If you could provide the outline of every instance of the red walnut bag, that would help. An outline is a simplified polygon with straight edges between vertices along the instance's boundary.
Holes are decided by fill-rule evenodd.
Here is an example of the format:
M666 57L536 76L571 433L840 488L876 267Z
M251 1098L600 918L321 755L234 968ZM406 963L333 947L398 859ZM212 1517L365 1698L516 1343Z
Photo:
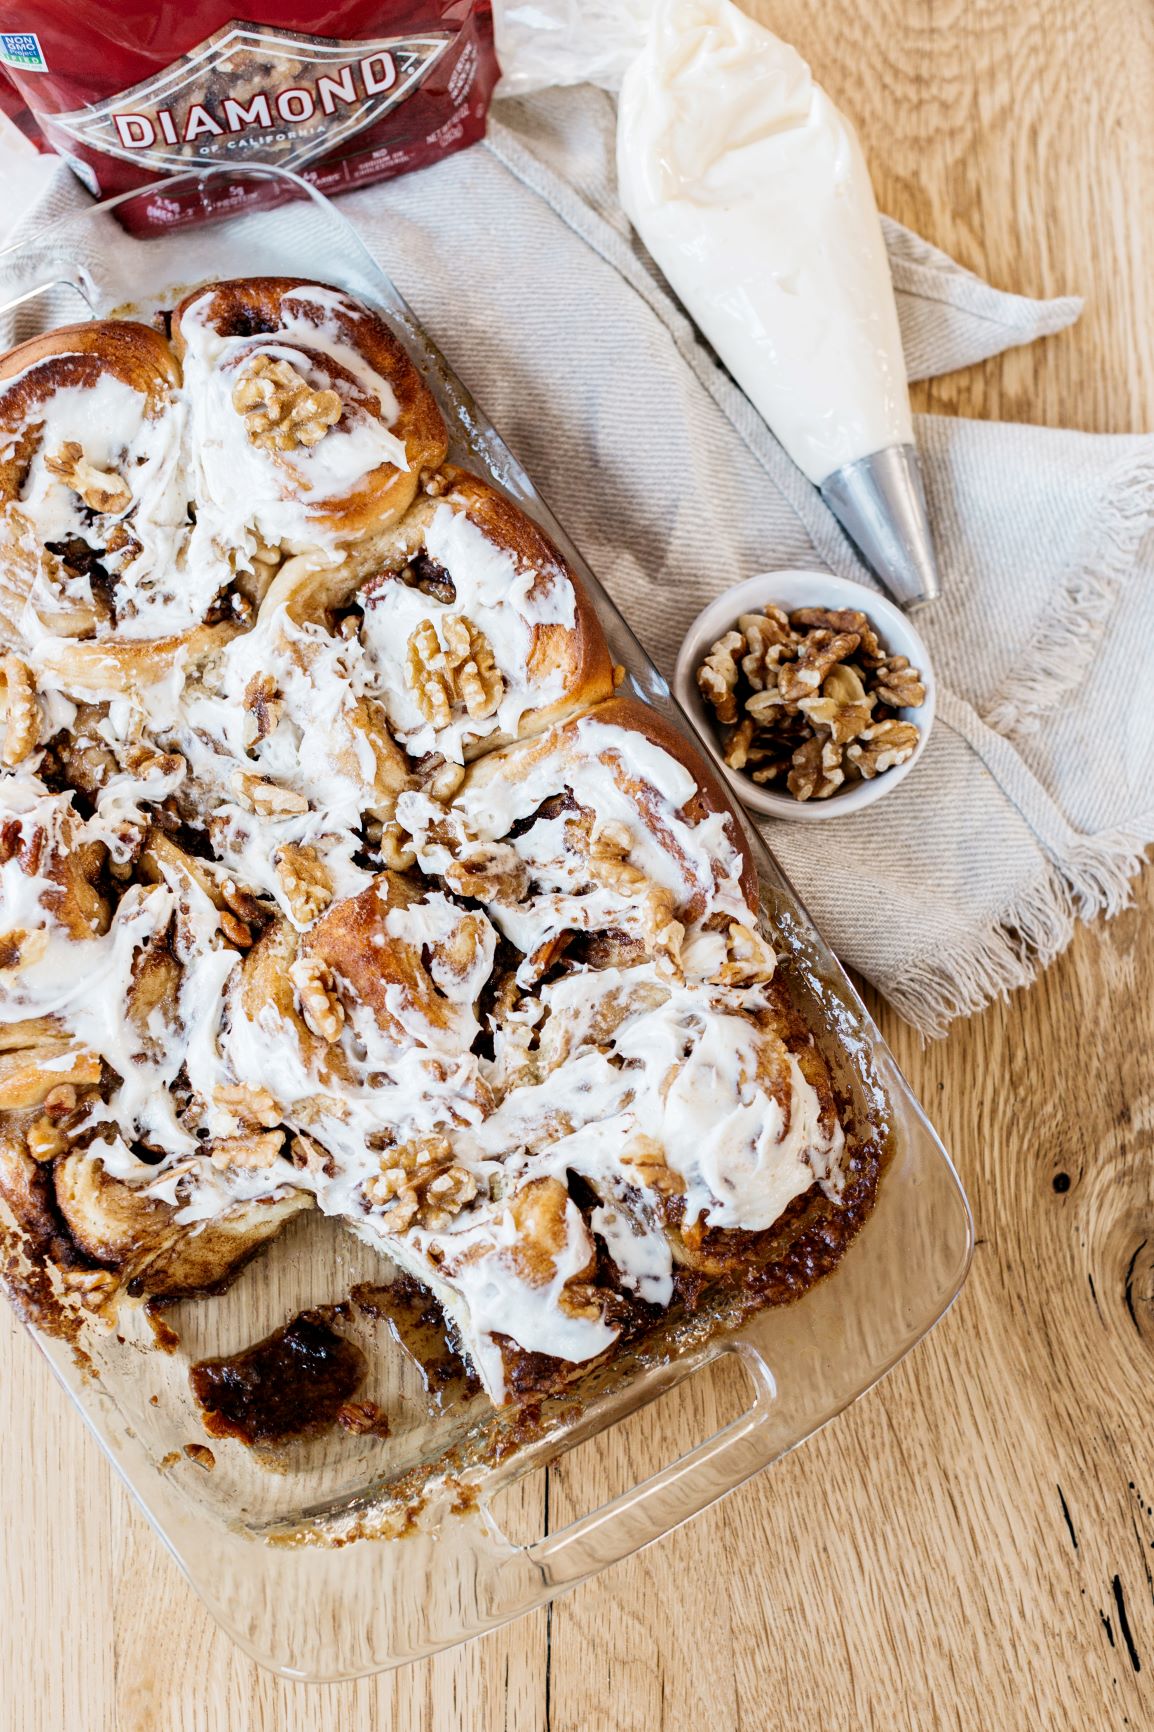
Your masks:
M296 171L329 195L425 165L482 137L496 69L490 0L333 0L328 5L252 3L244 20L233 17L227 0L188 0L161 7L143 0L30 0L0 5L0 102L24 130L63 155L90 192L107 197L194 167L269 164ZM242 202L276 202L284 193L220 175L194 189L131 201L123 212L127 227L147 230L203 221Z

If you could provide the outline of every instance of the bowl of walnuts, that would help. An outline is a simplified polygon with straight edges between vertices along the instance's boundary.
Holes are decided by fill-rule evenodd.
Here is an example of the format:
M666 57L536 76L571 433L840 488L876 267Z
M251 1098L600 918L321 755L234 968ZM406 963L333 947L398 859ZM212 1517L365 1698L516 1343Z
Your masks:
M682 643L675 674L675 692L737 795L756 813L808 822L858 811L890 792L911 773L925 749L934 719L935 683L926 646L907 616L885 597L857 583L824 572L791 570L763 573L726 591L699 614Z

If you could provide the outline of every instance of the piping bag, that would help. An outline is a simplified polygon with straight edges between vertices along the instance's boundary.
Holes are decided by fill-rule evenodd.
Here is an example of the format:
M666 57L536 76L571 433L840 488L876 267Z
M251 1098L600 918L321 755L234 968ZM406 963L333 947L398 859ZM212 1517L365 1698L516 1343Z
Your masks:
M865 559L897 602L908 609L937 597L939 582L913 428L896 303L870 178L856 134L794 50L726 0L657 0L645 46L626 72L620 95L617 143L619 194L631 223L690 315L795 463L815 485Z

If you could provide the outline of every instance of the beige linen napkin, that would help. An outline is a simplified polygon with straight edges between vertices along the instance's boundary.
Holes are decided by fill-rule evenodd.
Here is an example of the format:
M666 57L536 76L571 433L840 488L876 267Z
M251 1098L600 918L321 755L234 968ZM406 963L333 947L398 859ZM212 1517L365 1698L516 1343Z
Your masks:
M1069 942L1076 919L1122 907L1154 826L1154 659L1141 652L1154 631L1154 441L922 416L916 424L943 576L943 600L918 615L940 679L939 718L920 767L892 795L864 813L811 826L766 821L763 832L834 947L927 1034L1031 978ZM832 516L704 346L632 238L614 195L612 99L584 86L496 105L488 143L340 204L510 444L666 674L691 618L724 587L772 567L815 566L870 581ZM886 227L911 377L940 373L1057 330L1078 317L1077 299L1037 302L998 292L895 223ZM324 277L335 265L311 245L308 209L300 209L300 272ZM63 178L25 229L86 197ZM108 224L107 245L147 248Z

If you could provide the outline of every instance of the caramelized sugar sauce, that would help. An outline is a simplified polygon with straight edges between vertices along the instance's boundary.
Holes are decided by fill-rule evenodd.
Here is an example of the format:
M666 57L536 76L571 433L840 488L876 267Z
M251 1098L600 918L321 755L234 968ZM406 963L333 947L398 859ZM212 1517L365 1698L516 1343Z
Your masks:
M256 1344L235 1354L203 1360L190 1367L189 1378L194 1396L201 1407L205 1430L213 1437L236 1438L248 1445L274 1445L322 1430L335 1423L363 1381L368 1364L359 1347L336 1332L331 1323L348 1315L347 1305L306 1310Z

